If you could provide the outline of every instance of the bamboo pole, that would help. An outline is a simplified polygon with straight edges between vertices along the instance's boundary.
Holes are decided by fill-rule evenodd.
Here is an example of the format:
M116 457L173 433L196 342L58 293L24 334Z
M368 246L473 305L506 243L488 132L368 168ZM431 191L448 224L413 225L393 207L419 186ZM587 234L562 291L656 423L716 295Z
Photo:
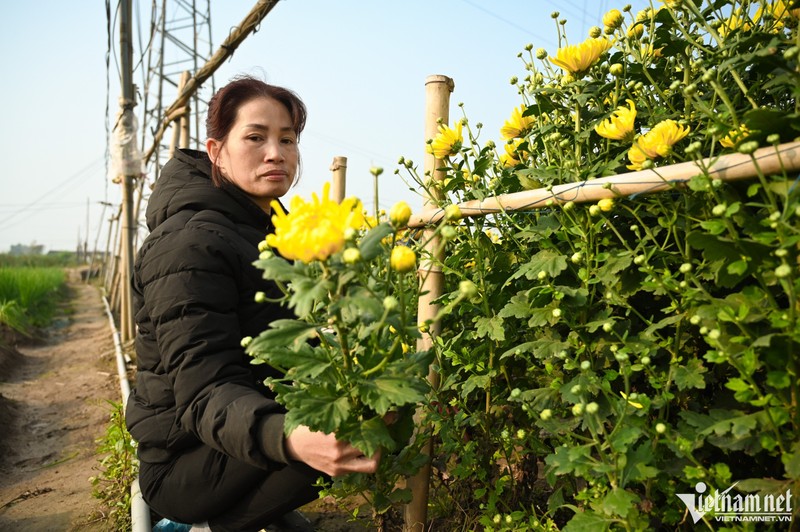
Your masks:
M440 266L444 256L444 249L438 236L434 236L434 230L430 227L425 229L423 240L427 242L424 257L421 261L418 272L420 277L420 292L418 308L418 323L424 323L435 318L441 306L433 302L442 294L444 277ZM449 121L449 106L450 94L454 89L454 83L451 78L441 75L434 75L426 77L425 141L437 136L439 123ZM417 474L406 481L412 493L412 500L404 509L404 532L423 532L426 528L428 499L431 467L430 459ZM432 350L434 337L440 333L440 322L432 322L418 341L417 350ZM442 165L432 154L426 154L424 161L425 176L435 180L442 180L445 176L444 172L435 170ZM430 432L420 410L417 414L418 437L427 437L423 451L430 457L433 452L433 442L429 434L423 434ZM435 196L425 198L425 206L433 210L440 197L436 197L439 187L427 187ZM428 378L432 387L437 389L439 382L439 375L431 368Z
M136 229L133 217L133 185L135 176L126 171L121 177L122 189L122 235L120 279L120 328L123 341L130 341L133 337L133 323L132 306L129 282L130 277L133 271L133 233ZM121 87L122 85L121 113L132 113L136 103L132 75L132 0L122 0L120 22ZM116 127L121 127L125 121L121 118Z
M332 181L333 199L340 203L345 199L346 182L347 157L341 156L335 156L332 163L330 170L332 173Z
M544 188L529 190L459 203L462 217L480 216L500 212L536 209L572 201L576 203L593 202L606 198L658 192L682 186L693 177L705 172L712 178L724 181L731 181L751 178L761 173L768 175L784 171L800 171L800 142L792 142L770 147L760 148L751 155L737 153L681 163L659 168L633 172L586 181L559 185L548 189ZM442 208L430 207L413 214L409 222L409 227L422 227L439 222L445 216Z
M153 142L150 148L143 154L143 163L146 165L157 149L165 132L174 118L176 112L187 105L188 100L195 94L197 90L220 66L225 60L229 58L250 33L255 32L261 22L277 3L279 0L258 0L254 6L238 27L233 28L228 37L209 60L203 65L187 83L176 99L164 113L164 118L158 128L153 135Z
M190 139L191 123L190 125L191 109L187 99L187 104L182 109L183 112L180 116L180 135L179 148L184 149L189 148L190 143ZM180 83L181 91L187 85L190 78L191 77L189 71L184 71L181 76Z

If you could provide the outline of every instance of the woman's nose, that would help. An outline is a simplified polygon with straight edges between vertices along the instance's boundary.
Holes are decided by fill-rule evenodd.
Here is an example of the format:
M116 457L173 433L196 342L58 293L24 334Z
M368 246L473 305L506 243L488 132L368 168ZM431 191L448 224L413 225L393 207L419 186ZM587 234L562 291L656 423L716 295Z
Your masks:
M285 159L282 148L281 143L277 141L273 141L267 143L265 147L265 152L264 157L266 161L282 161Z

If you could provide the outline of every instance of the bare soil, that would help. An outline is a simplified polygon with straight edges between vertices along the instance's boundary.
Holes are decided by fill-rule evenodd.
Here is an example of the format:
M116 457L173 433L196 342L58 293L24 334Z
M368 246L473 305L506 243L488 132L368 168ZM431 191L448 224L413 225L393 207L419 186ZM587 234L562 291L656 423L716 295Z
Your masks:
M69 299L62 307L52 326L41 332L38 339L29 339L0 330L0 530L7 532L91 532L108 530L107 509L92 495L93 487L89 478L100 474L97 440L104 436L112 411L109 401L119 402L121 398L112 333L98 287L82 282L77 272L72 272L68 283ZM362 520L356 522L332 500L328 498L316 501L301 509L320 532L357 532L375 530Z
M43 332L40 339L33 341L4 334L13 343L0 348L0 488L0 531L90 531L103 529L104 511L99 500L93 497L89 477L98 474L97 439L104 434L111 410L108 401L119 401L121 397L116 375L112 335L97 288L72 278L69 284L70 298L51 327Z

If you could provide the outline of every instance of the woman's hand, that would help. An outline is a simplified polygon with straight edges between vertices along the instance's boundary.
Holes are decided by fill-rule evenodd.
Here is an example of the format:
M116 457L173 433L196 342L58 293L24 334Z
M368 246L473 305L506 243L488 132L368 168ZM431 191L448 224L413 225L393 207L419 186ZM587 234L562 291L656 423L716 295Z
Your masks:
M311 431L307 426L299 426L285 438L285 448L288 456L294 460L303 462L315 469L333 477L340 476L350 473L374 473L377 469L380 459L380 450L371 457L367 457L360 451L347 442L337 440L334 434L327 434Z

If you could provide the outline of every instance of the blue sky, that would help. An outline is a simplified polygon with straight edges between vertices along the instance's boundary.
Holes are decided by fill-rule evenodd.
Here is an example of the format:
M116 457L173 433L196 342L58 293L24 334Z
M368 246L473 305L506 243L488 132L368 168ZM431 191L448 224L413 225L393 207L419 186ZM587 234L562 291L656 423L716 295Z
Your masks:
M296 90L309 108L309 120L300 144L304 170L300 184L288 194L307 197L331 177L329 168L334 156L348 157L348 195L356 195L372 210L372 165L385 168L380 180L380 207L388 208L399 199L407 200L416 211L422 202L394 172L400 155L421 163L424 152L424 82L428 75L441 74L455 79L455 90L451 97L451 120L462 113L456 105L461 102L471 123L483 122L482 140L499 139L499 127L521 100L509 79L525 76L522 60L516 57L528 43L554 53L558 46L552 12L559 11L571 43L581 42L609 8L622 8L624 3L611 0L281 0L262 22L258 32L249 36L215 76L217 88L241 72ZM80 238L105 249L110 211L100 203L120 204L120 188L106 179L106 117L116 115L120 93L116 58L118 37L115 26L110 71L106 70L107 30L105 3L99 0L74 2L46 0L37 2L8 2L0 19L0 63L4 80L0 85L0 106L3 171L0 180L0 253L14 244L42 243L46 250L74 250ZM215 49L251 9L255 1L218 0L211 5L212 43ZM133 4L142 14L135 23L134 57L143 53L137 36L148 28L150 2L138 0ZM644 0L631 1L635 12L649 3ZM141 84L142 73L138 70L133 79Z

